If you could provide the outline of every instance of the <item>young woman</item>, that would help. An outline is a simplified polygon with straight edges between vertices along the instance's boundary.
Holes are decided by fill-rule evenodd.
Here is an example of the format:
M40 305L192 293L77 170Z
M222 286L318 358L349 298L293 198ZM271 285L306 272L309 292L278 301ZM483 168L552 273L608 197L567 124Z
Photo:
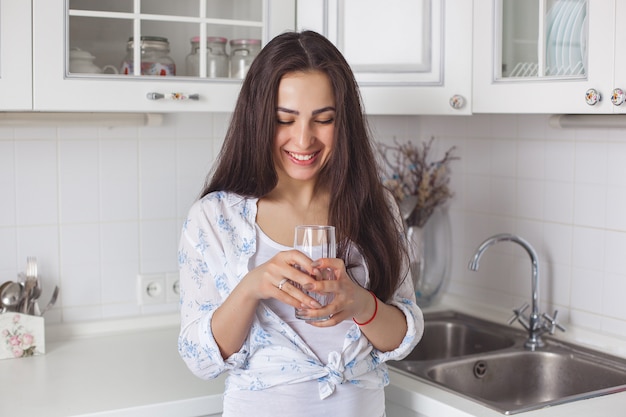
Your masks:
M199 200L192 207L183 228L179 252L181 303L180 355L193 373L207 380L228 371L223 416L317 416L330 412L341 417L385 416L384 387L388 382L386 361L402 359L416 346L423 332L423 320L407 270L401 221L394 201L380 184L376 163L361 106L358 88L348 64L331 42L315 32L285 33L269 42L254 61L243 84L220 156ZM311 259L292 248L296 224L333 225L337 235L337 258ZM296 283L313 292L334 293L334 300L324 308L296 287ZM296 320L295 308L305 308L310 318L332 315L327 321ZM312 277L321 268L333 268L335 280L317 281Z

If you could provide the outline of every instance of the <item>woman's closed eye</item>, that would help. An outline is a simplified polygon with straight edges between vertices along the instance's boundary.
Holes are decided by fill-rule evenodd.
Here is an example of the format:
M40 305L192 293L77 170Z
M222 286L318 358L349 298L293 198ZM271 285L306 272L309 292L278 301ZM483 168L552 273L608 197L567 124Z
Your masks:
M330 117L332 118L321 119L315 120L315 123L323 125L328 125L334 123L335 120L334 117ZM290 125L294 123L294 120L284 120L279 118L276 120L278 124L283 125Z

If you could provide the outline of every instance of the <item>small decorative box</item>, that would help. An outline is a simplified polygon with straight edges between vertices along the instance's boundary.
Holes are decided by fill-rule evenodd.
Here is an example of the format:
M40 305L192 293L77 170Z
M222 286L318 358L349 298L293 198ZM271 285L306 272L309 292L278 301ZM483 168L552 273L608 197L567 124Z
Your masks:
M28 357L45 353L45 336L44 319L43 317L10 312L0 314L0 359Z

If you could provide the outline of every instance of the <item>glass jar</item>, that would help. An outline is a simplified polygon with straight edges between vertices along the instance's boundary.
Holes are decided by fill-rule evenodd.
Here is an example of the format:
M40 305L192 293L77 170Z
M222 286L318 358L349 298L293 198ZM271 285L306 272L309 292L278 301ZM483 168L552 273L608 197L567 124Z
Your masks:
M227 39L222 37L207 37L206 56L206 60L207 74L208 78L224 77L228 77L229 73L229 65L228 56L226 52L226 47ZM186 74L189 76L199 76L200 62L200 56L199 52L200 46L200 38L197 36L191 39L191 53L186 58Z
M251 64L251 63L261 50L261 40L257 39L235 39L230 41L230 76L233 78L244 79Z
M163 37L149 36L141 36L140 40L141 56L141 75L172 76L176 75L176 65L172 58L168 55L170 51L168 39ZM127 44L127 54L123 61L121 71L122 74L133 75L134 67L133 63L134 49L134 42L133 37L130 37Z

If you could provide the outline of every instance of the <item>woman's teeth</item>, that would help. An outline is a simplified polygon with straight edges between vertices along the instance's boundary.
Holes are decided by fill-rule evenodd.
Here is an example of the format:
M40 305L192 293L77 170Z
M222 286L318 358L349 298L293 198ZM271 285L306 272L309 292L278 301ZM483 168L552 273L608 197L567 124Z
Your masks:
M300 161L307 161L313 158L316 154L317 153L307 154L308 155L301 154L297 154L289 152L289 154L291 157Z

